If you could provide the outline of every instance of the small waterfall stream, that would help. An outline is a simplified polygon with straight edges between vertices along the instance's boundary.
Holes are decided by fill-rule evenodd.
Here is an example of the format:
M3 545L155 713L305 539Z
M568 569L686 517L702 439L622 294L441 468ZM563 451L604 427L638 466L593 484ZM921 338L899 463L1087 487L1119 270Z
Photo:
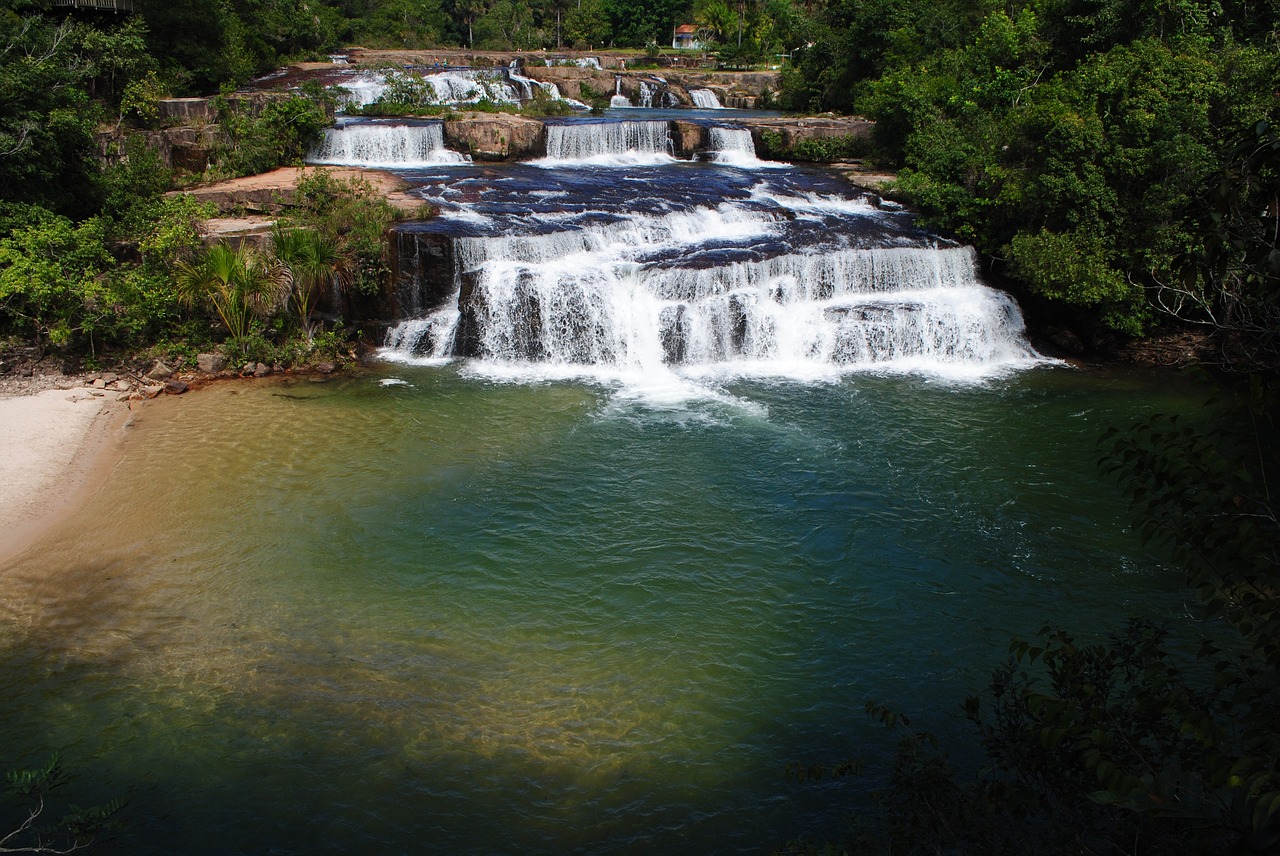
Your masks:
M316 164L381 168L408 168L469 162L469 157L445 148L441 123L413 124L398 124L378 122L354 122L325 130L322 140L309 155L306 162Z
M708 129L709 149L712 159L717 162L736 166L755 167L763 166L767 163L757 158L754 140L750 131L744 128L713 127Z
M547 125L547 161L551 164L563 164L572 162L601 163L631 163L668 161L672 159L673 145L669 123L664 121L623 121L562 124Z
M706 89L690 89L689 94L695 107L701 109L725 109L714 91Z

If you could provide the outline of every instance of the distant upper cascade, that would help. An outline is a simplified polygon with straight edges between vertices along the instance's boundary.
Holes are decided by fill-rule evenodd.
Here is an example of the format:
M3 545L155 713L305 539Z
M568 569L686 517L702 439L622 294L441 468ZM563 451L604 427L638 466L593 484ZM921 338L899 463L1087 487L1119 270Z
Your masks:
M412 69L402 72L361 72L344 79L337 87L345 91L340 106L346 109L369 106L383 98L398 85L408 87L423 103L442 106L461 106L486 101L505 104L519 104L542 98L553 101L563 101L579 108L586 108L579 102L563 98L556 84L538 81L520 74L518 67L490 69Z
M469 162L469 157L445 148L442 125L438 123L410 124L393 124L378 122L354 122L327 130L320 142L308 155L307 162L317 164L382 168L405 168Z

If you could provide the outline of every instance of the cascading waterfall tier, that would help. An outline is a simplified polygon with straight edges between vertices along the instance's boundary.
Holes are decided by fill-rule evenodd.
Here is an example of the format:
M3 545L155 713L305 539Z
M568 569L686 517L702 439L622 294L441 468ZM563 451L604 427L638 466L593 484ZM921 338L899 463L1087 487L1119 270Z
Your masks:
M469 162L468 156L446 149L441 123L426 123L410 124L379 122L351 122L327 130L314 150L308 154L307 162L317 164L382 168L407 168Z
M678 99L671 93L665 80L656 77L650 80L640 80L638 84L640 93L640 107L645 108L670 108L678 106Z
M337 87L345 93L339 105L345 109L368 106L383 98L392 87L392 81L397 80L409 90L419 90L416 97L424 103L445 106L474 104L483 100L506 104L519 104L542 98L553 101L563 101L575 107L585 109L586 104L563 98L556 84L538 81L520 74L518 67L490 69L453 68L444 70L418 69L390 73L360 72L343 80Z
M757 156L753 137L750 130L743 128L713 127L708 129L709 150L712 160L720 163L748 167L756 167L766 165Z
M1020 311L1011 298L979 281L974 251L918 232L904 212L878 209L868 201L797 174L761 180L739 170L684 164L648 168L619 180L587 175L536 198L516 178L510 187L493 186L474 200L468 215L445 213L440 221L409 228L399 234L401 307L407 317L387 334L387 355L399 359L471 358L483 365L560 367L648 376L655 372L747 371L790 376L873 367L923 371L974 370L978 373L1029 364L1039 359L1025 339ZM653 194L653 185L689 182L688 196ZM529 210L516 210L510 199L530 199Z
M621 122L597 122L553 124L547 126L547 160L554 163L576 162L606 162L611 160L623 162L670 160L674 148L669 123L664 121L625 121Z
M689 94L695 107L701 109L714 109L718 110L724 108L715 92L707 89L690 89Z

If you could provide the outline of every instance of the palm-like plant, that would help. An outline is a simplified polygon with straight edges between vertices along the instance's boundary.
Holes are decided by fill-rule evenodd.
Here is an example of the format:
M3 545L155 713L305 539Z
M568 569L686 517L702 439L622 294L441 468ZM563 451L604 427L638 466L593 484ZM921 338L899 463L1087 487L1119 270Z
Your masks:
M298 322L308 341L312 340L314 327L311 322L312 309L324 286L342 285L349 277L348 259L335 238L310 229L286 229L277 224L273 232L274 254L284 268L289 284L289 299L296 313Z
M234 340L243 340L255 320L266 318L280 307L286 299L288 284L279 264L273 259L250 247L234 249L224 242L209 248L194 261L180 263L177 270L177 286L184 300L190 305L199 302L206 302L212 306Z

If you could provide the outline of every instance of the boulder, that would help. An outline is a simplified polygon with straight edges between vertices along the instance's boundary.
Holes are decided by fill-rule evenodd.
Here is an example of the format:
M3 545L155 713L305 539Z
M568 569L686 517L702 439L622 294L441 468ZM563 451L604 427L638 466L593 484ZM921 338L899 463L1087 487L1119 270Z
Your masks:
M189 389L189 384L185 381L178 379L171 379L165 383L164 390L167 394L174 395L185 393Z
M263 363L260 362L256 364L252 373L255 378L260 378L268 376L272 373L272 368Z
M141 390L142 395L146 398L151 399L156 397L165 391L165 385L161 384L155 384L143 387Z
M1067 329L1052 329L1047 332L1047 339L1056 347L1068 354L1075 356L1082 356L1086 353L1087 349L1084 343L1077 334Z
M444 122L444 134L446 142L450 147L467 152L475 159L491 161L540 156L545 153L545 130L541 122L523 117L506 114L483 114L469 113L462 118Z
M686 159L691 159L706 148L705 136L706 130L701 126L692 122L681 120L671 121L671 134L675 149L674 153L677 158Z
M156 380L165 380L172 376L174 372L161 361L157 360L150 371L146 375L149 379Z
M198 370L204 373L213 374L220 372L225 368L226 362L225 358L221 354L211 353L198 354L196 360Z

